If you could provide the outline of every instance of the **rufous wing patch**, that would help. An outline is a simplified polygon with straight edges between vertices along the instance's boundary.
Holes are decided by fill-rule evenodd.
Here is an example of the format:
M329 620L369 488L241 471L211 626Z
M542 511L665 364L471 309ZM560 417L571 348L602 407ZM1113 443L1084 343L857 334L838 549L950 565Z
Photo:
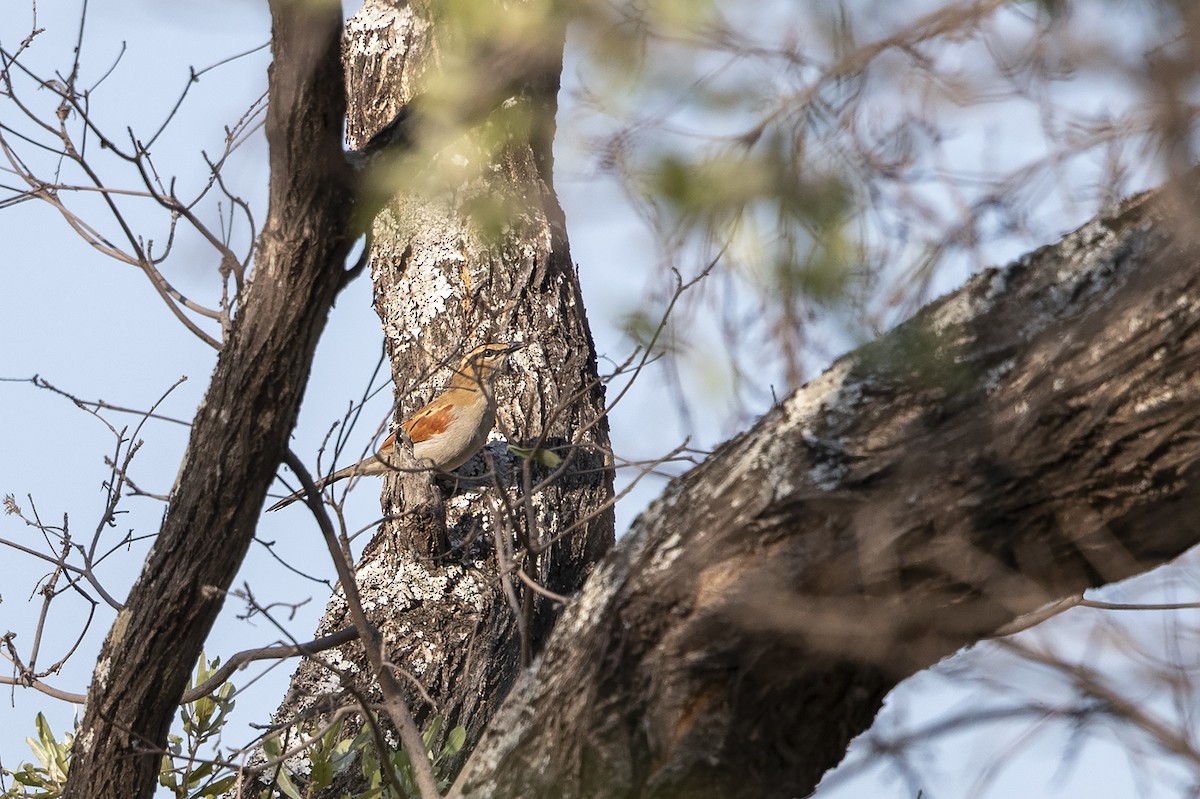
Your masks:
M448 404L439 404L439 405L427 407L405 422L402 426L409 435L414 444L427 440L446 431L451 423L454 412L452 407Z

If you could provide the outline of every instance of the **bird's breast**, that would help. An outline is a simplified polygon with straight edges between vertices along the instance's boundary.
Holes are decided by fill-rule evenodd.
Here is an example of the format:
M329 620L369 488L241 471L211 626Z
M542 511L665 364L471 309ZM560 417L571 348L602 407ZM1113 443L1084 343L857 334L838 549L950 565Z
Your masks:
M477 452L483 445L494 423L494 409L487 401L463 405L450 406L435 413L427 420L418 418L409 432L414 442L414 455L419 459L431 461L436 468L447 471L458 468Z

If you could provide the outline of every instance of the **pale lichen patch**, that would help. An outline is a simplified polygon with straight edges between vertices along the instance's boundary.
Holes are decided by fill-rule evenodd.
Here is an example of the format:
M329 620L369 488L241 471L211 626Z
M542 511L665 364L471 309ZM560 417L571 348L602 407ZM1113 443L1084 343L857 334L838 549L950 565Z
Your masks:
M849 470L848 466L842 463L822 462L807 471L808 479L812 485L826 491L832 491L838 488L847 475Z
M647 566L647 570L651 572L663 571L669 568L683 550L682 546L683 538L679 531L674 531L664 540L658 544Z
M1175 395L1174 391L1169 388L1159 393L1144 398L1135 403L1133 408L1136 413L1140 414L1159 407L1167 403L1173 399Z
M111 659L107 657L103 657L98 663L94 673L94 679L97 689L102 691L106 688L111 666Z
M563 630L561 640L570 640L575 636L581 634L591 626L615 594L621 581L617 579L617 569L612 558L605 560L596 568L559 622L559 627Z
M452 285L443 269L413 270L412 279L405 284L418 300L405 305L412 309L412 316L406 321L419 325L427 325L434 319L447 313L447 303L458 294L456 288ZM447 259L462 261L462 256L456 253L450 253Z
M463 579L458 580L453 584L452 594L459 602L472 608L478 612L482 612L484 608L484 593L478 580L472 574L466 574ZM476 569L481 569L483 564L476 564Z
M847 384L847 378L854 363L851 359L845 358L840 360L819 376L804 386L784 402L784 408L789 418L800 421L813 420L830 408L836 408L839 404L839 398Z
M1016 359L1010 358L1005 360L990 370L987 375L985 382L985 392L992 395L1000 386L1004 379L1012 372L1016 365Z
M346 34L354 40L355 50L369 56L379 51L372 49L378 45L377 31L387 30L395 26L407 27L412 24L415 16L412 10L407 4L400 6L369 0L346 22ZM362 34L371 34L370 38L363 40Z
M935 309L930 317L931 329L938 334L944 334L947 330L960 328L967 322L986 312L990 308L991 302L985 299L973 296L970 292L964 291L942 301Z
M311 686L311 690L297 696L298 710L306 710L318 701L323 700L326 696L338 693L342 687L342 679L338 673L355 674L360 670L355 663L344 656L340 648L335 648L321 653L321 658L330 668L314 671L317 676Z

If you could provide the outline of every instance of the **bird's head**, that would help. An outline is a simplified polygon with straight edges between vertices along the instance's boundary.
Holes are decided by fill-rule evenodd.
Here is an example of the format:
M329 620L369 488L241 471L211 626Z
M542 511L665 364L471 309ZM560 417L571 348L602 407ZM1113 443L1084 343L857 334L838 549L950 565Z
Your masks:
M454 382L465 381L465 385L472 387L483 385L489 385L494 377L503 366L511 353L523 347L522 343L491 342L476 347L466 354L457 371Z

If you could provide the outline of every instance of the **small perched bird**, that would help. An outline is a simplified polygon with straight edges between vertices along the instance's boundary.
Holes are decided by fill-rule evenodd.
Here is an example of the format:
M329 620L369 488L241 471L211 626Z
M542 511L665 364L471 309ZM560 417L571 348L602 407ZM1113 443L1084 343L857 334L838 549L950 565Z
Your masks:
M493 382L510 354L523 344L488 343L471 350L461 361L447 388L400 425L412 440L415 459L441 471L451 471L462 465L481 449L494 424L496 405ZM315 486L320 489L334 482L356 475L380 475L396 469L395 454L396 434L392 433L382 444L377 453L317 481ZM275 511L303 497L305 492L301 490L284 498L267 510Z

